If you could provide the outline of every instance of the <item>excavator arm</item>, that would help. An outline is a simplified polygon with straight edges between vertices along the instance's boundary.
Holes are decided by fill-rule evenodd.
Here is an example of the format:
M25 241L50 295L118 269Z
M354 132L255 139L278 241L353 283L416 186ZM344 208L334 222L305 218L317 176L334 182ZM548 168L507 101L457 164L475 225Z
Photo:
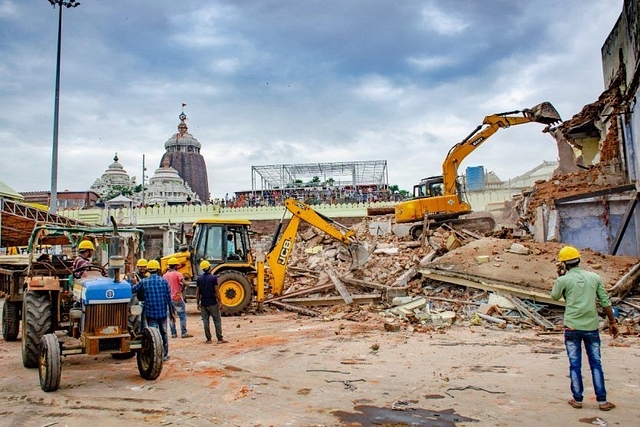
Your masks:
M532 122L536 122L551 125L561 120L558 113L551 103L544 102L529 109L518 110L486 116L483 121L473 132L460 142L454 145L450 150L443 164L444 195L457 195L456 182L459 167L461 163L467 156L481 145L498 130L513 126ZM523 114L520 116L513 116L516 114Z
M281 235L280 234L283 225L284 215L277 228L269 251L266 255L266 262L270 270L271 294L280 295L283 289L286 269L295 244L295 239L301 222L303 221L320 230L344 244L350 252L352 260L351 268L355 268L364 264L368 257L368 252L356 239L354 231L317 212L305 203L292 199L286 199L285 204L285 215L288 211L292 216Z
M559 115L553 106L546 101L531 108L491 115L484 118L483 123L464 139L451 148L442 165L443 176L433 176L422 180L419 185L414 187L414 198L400 202L394 206L396 223L415 223L423 221L427 217L433 221L445 221L453 220L471 212L471 207L464 197L464 187L458 183L458 169L463 160L496 132L500 129L531 122L536 122L551 125L561 120ZM476 228L469 226L478 232L485 229L489 230L496 224L492 219ZM410 234L415 238L422 232L422 227L419 223L411 228Z

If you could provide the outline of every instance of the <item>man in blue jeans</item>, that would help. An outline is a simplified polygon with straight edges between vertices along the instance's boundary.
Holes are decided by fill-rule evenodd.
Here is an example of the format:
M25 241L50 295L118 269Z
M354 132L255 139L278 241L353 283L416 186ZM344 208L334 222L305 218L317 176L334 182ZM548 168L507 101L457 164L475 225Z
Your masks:
M184 297L184 292L187 285L187 282L182 274L178 271L179 261L176 257L171 257L168 261L168 270L163 276L169 284L171 292L171 296L175 312L180 319L181 338L190 338L193 336L187 332L187 327L186 304ZM172 338L176 338L177 336L176 320L172 317L170 320L170 327Z
M200 267L205 273L197 279L196 301L198 310L200 310L203 323L204 331L207 345L212 342L212 337L210 329L209 318L212 317L218 344L222 344L229 343L223 337L222 332L221 319L221 315L218 302L220 300L219 293L219 288L217 280L217 275L211 275L211 266L208 260L204 260L200 263Z
M137 284L133 286L132 291L135 295L138 291L143 288L145 299L143 312L148 326L158 328L162 337L164 350L163 357L165 361L169 359L168 351L167 318L169 314L174 315L169 284L166 279L158 275L160 268L159 262L155 260L150 260L147 265L147 269L150 275L144 278Z
M566 301L564 316L564 335L565 345L570 364L570 374L572 398L568 402L573 408L580 409L583 405L583 393L584 389L581 372L582 342L585 348L591 370L596 399L600 410L607 411L616 408L614 404L607 401L607 395L601 362L599 326L600 319L598 315L596 300L600 303L606 314L609 322L609 331L612 337L617 337L618 329L610 301L600 276L596 273L583 270L579 267L580 259L580 254L578 250L570 246L565 246L558 253L558 276L551 291L551 297L555 300L562 298Z

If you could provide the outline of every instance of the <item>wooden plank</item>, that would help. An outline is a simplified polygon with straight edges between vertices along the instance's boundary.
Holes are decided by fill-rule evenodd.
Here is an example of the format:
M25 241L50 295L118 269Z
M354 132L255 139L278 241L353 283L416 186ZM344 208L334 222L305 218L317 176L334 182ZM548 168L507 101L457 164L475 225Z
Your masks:
M461 231L460 232L464 233L478 240L483 238L484 237L480 235L464 228L463 228L459 230Z
M315 306L330 306L344 304L344 299L340 296L328 296L330 297L312 298L294 298L283 300L282 302L290 305ZM381 294L373 293L374 294L358 295L352 295L353 303L358 304L366 304L380 302L381 300ZM277 304L281 302L273 302Z
M313 287L302 289L267 299L263 302L269 302L276 301L296 296L300 296L316 292L328 290L333 288L335 286L331 283L327 283L329 284L320 285Z
M444 282L472 288L495 292L506 292L539 302L561 306L565 305L564 301L557 301L552 299L549 294L535 291L529 291L510 284L504 283L500 284L474 280L459 276L451 276L437 273L427 270L419 270L423 276L436 280Z
M624 301L620 301L620 303L625 304L637 310L640 310L640 305L639 305L626 301L622 300Z
M407 286L409 281L418 273L415 269L415 268L412 267L407 270L399 277L395 280L395 282L390 286L395 288Z
M479 305L483 304L475 301L469 301L453 299L438 297L427 296L426 299L428 300L441 301L459 304L474 305L481 306Z
M487 315L482 313L476 312L476 315L481 318L485 320L493 322L499 324L505 324L507 323L506 320L497 318L492 316Z
M336 288L346 303L349 304L353 303L353 300L351 296L345 286L340 280L334 270L330 268L327 273L334 284Z
M640 275L640 263L633 266L628 272L623 275L609 291L610 296L615 297L624 298L635 286Z
M278 301L269 301L269 303L278 307L286 310L295 312L313 317L318 317L322 316L322 313L312 310L306 309L296 306Z
M529 318L537 324L542 327L546 329L554 329L555 325L540 315L536 312L529 309L524 302L514 295L507 294L503 294L504 297L508 299L511 303L515 305L520 314Z
M387 291L390 287L390 286L374 282L367 281L359 279L354 278L350 276L344 276L341 278L343 282L372 289Z
M350 276L342 276L342 281L349 284L366 288L379 290L385 293L388 298L392 298L398 296L406 296L408 292L409 286L393 287L373 282L365 281L360 279L356 279Z
M0 265L23 266L29 266L29 254L20 254L18 255L0 255Z

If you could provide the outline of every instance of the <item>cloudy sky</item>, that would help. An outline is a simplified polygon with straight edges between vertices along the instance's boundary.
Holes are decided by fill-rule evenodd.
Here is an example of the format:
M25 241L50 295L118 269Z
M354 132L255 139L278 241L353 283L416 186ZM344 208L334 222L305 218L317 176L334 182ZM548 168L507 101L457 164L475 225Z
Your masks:
M110 1L82 0L82 6L63 10L62 60L59 133L58 190L87 190L112 161L115 151L128 173L140 181L143 154L151 176L159 164L167 140L175 132L183 102L190 133L202 143L212 198L251 188L251 166L302 163L387 160L389 182L408 190L423 177L441 173L441 164L450 147L470 133L489 114L527 108L546 100L554 104L564 120L570 118L604 91L600 49L622 10L623 0L401 0L270 0ZM0 0L0 145L0 180L18 191L50 190L58 11L46 0ZM534 123L501 131L465 160L461 167L483 166L505 180L522 174L546 160L557 160L556 143L541 131L544 126Z

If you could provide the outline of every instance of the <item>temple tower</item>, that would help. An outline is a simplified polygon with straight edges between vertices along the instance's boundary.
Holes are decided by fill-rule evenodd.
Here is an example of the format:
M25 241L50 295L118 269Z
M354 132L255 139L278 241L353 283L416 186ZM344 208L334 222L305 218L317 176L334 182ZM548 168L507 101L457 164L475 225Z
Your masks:
M178 132L165 142L165 151L160 162L160 167L168 165L177 170L179 174L196 194L201 201L205 202L210 199L209 194L207 170L204 158L200 153L201 143L190 134L186 124L187 116L182 112L179 116L180 122L178 126Z
M97 192L102 198L108 195L114 187L118 187L121 189L129 189L133 191L136 185L135 177L131 178L130 177L120 162L116 152L112 162L99 179L98 177L91 186L89 190Z

